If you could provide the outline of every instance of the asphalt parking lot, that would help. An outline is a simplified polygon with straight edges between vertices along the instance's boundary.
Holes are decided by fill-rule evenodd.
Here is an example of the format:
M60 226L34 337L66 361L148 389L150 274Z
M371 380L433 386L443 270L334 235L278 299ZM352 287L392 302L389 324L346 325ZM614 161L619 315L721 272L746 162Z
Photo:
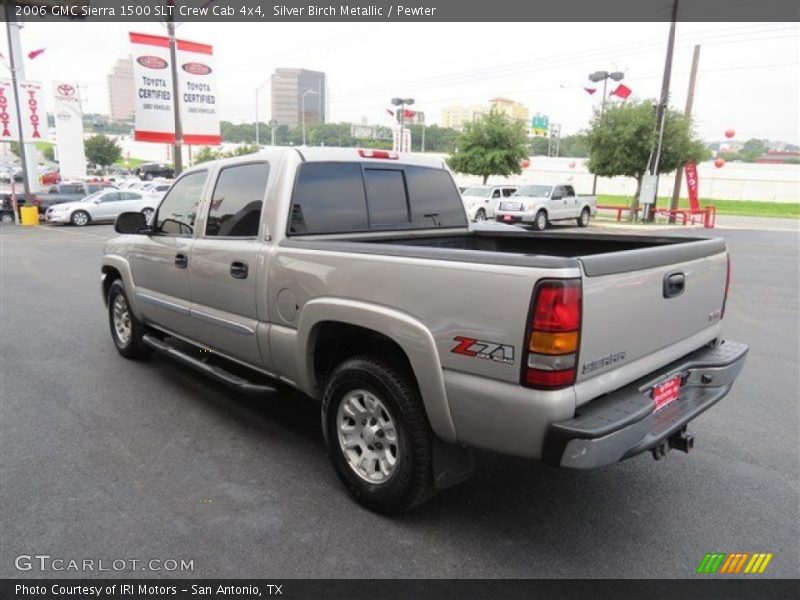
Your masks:
M137 363L121 359L112 346L100 293L99 262L104 240L114 234L110 226L21 228L3 225L0 231L0 397L0 529L0 577L100 576L104 573L17 571L13 560L20 554L46 554L67 559L193 559L194 571L169 575L200 577L691 577L706 552L774 552L766 577L796 577L800 556L798 380L799 235L786 231L718 230L728 241L733 259L732 289L724 324L726 336L750 344L749 362L731 394L690 427L697 439L694 454L672 453L662 462L643 455L616 466L589 472L559 470L524 460L481 454L477 475L409 514L390 519L367 512L349 499L329 465L322 443L317 404L295 393L263 398L244 397L164 358ZM670 320L670 314L656 314L653 319Z

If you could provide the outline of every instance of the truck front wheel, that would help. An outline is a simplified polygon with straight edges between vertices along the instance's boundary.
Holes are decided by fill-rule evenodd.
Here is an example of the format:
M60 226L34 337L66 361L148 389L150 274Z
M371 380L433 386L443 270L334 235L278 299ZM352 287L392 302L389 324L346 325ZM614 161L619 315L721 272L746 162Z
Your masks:
M435 490L433 476L433 434L413 377L391 364L364 355L346 360L335 369L327 383L322 404L323 430L330 458L339 477L356 500L369 509L384 513L397 513L406 511L430 498Z
M135 317L130 307L124 285L121 279L117 279L110 285L107 302L109 313L109 322L112 338L119 353L126 358L143 358L149 356L153 350L145 344L142 338L146 330L145 325Z
M540 210L536 215L534 220L533 225L534 230L540 231L546 229L548 223L548 219L547 214L544 210Z

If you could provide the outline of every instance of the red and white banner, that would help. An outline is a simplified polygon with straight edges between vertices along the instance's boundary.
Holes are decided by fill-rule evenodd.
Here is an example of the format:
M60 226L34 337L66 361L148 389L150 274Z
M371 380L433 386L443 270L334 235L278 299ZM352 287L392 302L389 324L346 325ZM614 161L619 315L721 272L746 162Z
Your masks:
M129 36L132 46L135 100L135 140L163 143L174 143L175 139L172 75L168 37L130 32ZM182 122L183 144L202 145L218 145L221 141L216 100L215 80L212 63L213 49L210 45L178 40L177 45L179 108Z
M46 112L44 107L42 86L39 82L18 81L19 100L22 116L23 138L25 142L43 141L47 139L47 125ZM12 82L7 79L0 79L0 141L19 141L17 115L15 107Z
M699 183L696 163L687 163L684 168L685 175L691 210L695 210L699 209L698 187Z
M75 82L55 81L53 85L56 144L60 173L63 179L74 178L81 178L86 176L86 160L83 134L82 111L78 86Z

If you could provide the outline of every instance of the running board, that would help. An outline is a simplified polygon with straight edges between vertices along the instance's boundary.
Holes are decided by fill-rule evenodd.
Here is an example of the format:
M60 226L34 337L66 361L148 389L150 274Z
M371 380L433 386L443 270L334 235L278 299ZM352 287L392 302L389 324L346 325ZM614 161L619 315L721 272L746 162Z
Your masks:
M278 392L277 388L269 385L253 383L218 366L209 364L190 355L168 344L152 334L145 334L142 339L144 343L157 351L166 355L188 366L244 393L253 395Z

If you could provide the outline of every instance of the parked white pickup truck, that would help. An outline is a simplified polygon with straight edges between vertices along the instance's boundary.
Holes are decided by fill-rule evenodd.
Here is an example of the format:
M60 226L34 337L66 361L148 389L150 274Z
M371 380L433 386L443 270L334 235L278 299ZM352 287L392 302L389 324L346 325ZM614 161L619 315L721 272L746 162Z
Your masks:
M266 394L288 385L320 401L322 431L335 471L357 501L385 513L406 510L469 476L471 446L544 461L556 466L584 469L615 463L649 450L658 458L674 447L687 453L693 445L686 424L727 395L743 366L747 347L720 337L728 286L728 257L724 240L573 233L532 233L514 228L489 230L470 227L452 176L441 159L373 150L318 148L271 148L261 153L198 165L182 174L168 191L150 224L140 211L121 214L114 227L121 235L107 242L102 260L102 288L114 345L124 358L143 358L155 350L245 393Z
M488 219L494 219L497 206L500 201L513 195L520 186L514 185L474 185L466 188L462 193L462 200L469 219L477 221L484 221Z
M572 186L568 184L544 185L522 185L512 197L501 201L495 213L496 220L506 223L517 223L530 224L535 230L544 230L549 223L556 221L574 220L580 228L589 225L590 217L596 215L596 198L592 196L580 196L576 194Z

